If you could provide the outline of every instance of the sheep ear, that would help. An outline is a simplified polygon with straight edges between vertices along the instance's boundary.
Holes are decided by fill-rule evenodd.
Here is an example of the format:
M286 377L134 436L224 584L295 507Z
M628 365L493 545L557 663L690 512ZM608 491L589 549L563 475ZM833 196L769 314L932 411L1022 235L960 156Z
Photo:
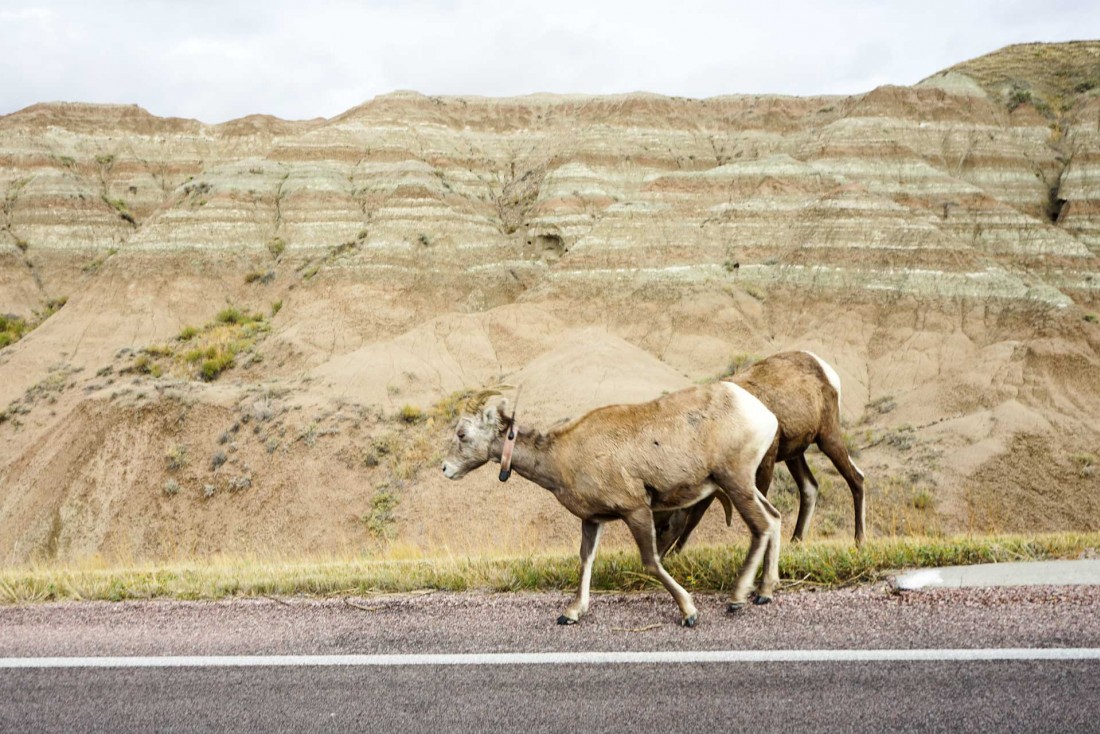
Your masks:
M485 411L484 417L487 424L495 426L499 430L503 430L507 423L508 419L508 399L503 399L493 406L488 407Z

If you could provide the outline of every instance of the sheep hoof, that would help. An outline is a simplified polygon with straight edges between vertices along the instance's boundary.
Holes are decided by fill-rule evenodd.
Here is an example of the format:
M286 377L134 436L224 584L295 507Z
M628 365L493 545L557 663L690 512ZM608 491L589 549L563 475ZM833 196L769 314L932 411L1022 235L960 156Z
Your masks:
M732 602L727 605L727 612L731 614L735 614L741 612L747 604L744 602Z
M771 596L757 595L752 602L756 605L763 605L767 604L771 602L772 598Z
M696 613L682 619L680 624L684 627L692 628L692 627L696 626L699 617L698 613Z
M572 625L576 624L578 620L569 617L563 614L557 620L557 625Z

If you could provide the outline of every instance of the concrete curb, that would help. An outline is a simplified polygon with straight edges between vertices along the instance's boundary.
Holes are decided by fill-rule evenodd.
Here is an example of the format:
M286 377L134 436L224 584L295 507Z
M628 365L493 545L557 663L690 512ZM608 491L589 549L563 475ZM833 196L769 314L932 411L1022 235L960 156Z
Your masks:
M928 588L955 588L1054 585L1100 585L1100 559L997 563L924 569L904 573L890 579L891 585L898 590L916 590Z

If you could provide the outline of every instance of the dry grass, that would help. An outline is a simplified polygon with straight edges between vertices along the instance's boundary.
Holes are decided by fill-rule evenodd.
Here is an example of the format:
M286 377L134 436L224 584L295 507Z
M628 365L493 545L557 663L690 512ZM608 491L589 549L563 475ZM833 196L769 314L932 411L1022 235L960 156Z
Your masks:
M971 76L985 89L1001 96L1010 107L1024 102L1032 104L1041 112L1050 116L1055 116L1071 105L1076 96L1100 87L1100 41L1077 41L1064 43L1042 44L1019 44L958 64L951 69Z
M95 560L81 564L24 566L0 570L0 603L22 603L64 600L207 599L269 595L333 595L415 591L425 589L460 591L479 589L502 591L572 589L578 582L578 563L575 556L400 558L395 551L385 558L352 557L317 560L278 560L250 558L215 558L178 563L114 566ZM1095 553L1100 546L1100 533L1064 533L1034 536L962 536L950 538L911 537L873 540L858 548L847 542L823 541L785 546L781 557L781 577L789 583L835 586L878 580L899 569L994 562L1070 558ZM727 592L743 559L744 547L695 547L667 561L668 570L695 592ZM636 552L613 551L600 554L594 567L593 588L599 590L633 590L658 587L656 581L644 574Z

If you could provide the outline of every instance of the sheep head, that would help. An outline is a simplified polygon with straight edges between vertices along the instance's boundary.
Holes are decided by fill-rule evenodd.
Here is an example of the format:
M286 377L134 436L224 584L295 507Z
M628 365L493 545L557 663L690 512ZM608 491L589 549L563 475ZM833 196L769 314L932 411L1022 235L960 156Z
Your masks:
M458 479L491 460L498 460L502 438L509 425L508 402L505 398L489 404L489 397L501 394L497 391L483 391L471 397L464 411L457 421L442 468L445 476L450 479Z

